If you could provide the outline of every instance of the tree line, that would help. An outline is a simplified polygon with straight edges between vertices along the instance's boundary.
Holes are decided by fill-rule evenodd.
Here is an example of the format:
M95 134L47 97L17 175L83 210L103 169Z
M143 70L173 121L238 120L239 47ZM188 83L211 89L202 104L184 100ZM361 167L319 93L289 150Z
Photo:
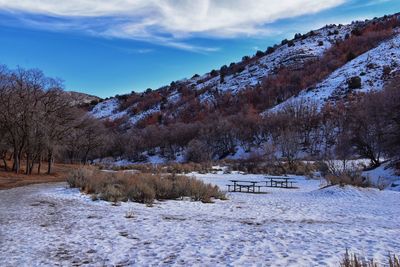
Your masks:
M300 100L292 102L276 112L270 112L262 115L250 107L243 107L242 112L226 116L216 113L211 113L205 120L186 123L180 122L168 124L155 124L142 128L135 128L116 134L116 139L110 145L113 152L112 156L127 158L134 161L145 160L148 155L159 154L170 160L176 160L176 156L180 154L186 161L201 162L222 159L235 153L239 146L246 152L258 150L260 155L266 159L274 159L281 158L287 160L290 164L301 158L318 159L347 159L358 157L370 159L372 166L379 166L383 158L398 158L400 154L400 78L398 76L381 91L351 95L345 100L330 102L322 106L318 103Z
M261 114L250 105L243 106L241 112L230 114L220 113L216 110L209 110L210 114L202 119L185 122L159 123L128 129L106 121L100 121L88 115L87 111L76 105L77 101L63 91L62 84L59 80L46 77L40 70L28 70L20 68L13 70L1 65L0 73L0 154L5 169L19 173L23 170L27 174L31 174L35 168L39 174L43 166L42 162L46 162L47 173L52 172L53 161L85 164L91 160L108 157L129 159L133 161L143 161L149 156L158 154L169 160L177 160L177 156L186 161L201 162L222 159L234 154L239 147L246 152L257 151L258 155L268 160L285 159L290 165L300 158L319 159L348 159L354 157L369 158L373 166L379 166L382 158L400 159L400 79L397 75L382 91L363 94L350 95L346 100L330 102L323 106L318 103L302 101L292 102L278 111Z
M5 66L0 66L0 154L5 169L20 173L23 165L25 174L31 174L36 166L38 174L42 168L42 162L47 162L47 173L51 173L54 160L66 161L68 159L72 161L78 159L86 163L89 156L94 150L103 145L105 127L102 123L87 115L85 111L76 106L76 101L63 92L63 86L60 80L47 77L40 70L19 68L11 70ZM8 167L9 161L13 163Z

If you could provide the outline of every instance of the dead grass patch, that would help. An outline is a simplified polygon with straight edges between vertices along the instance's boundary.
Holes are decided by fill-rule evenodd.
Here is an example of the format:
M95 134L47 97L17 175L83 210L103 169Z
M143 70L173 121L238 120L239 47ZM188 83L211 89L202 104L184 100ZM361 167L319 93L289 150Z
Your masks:
M340 263L340 267L378 267L383 266L373 259L369 259L369 260L354 253L349 253L347 249L346 248L346 252L342 259ZM387 260L387 264L383 265L384 266L395 267L400 267L400 261L398 257L389 253L388 256Z
M121 173L117 172L113 173L107 172L103 172L88 168L81 168L71 172L67 180L70 187L79 188L83 192L100 199L113 202L124 201L132 201L141 203L152 204L154 200L181 199L185 197L189 197L194 201L200 201L206 203L212 202L212 199L226 199L225 195L221 192L217 186L212 186L194 178L181 175L170 174L168 175L144 173Z
M344 171L339 174L327 174L325 177L329 184L332 185L338 185L342 186L349 185L357 187L370 187L372 186L368 179L365 179L367 178L361 176L361 172L359 171Z

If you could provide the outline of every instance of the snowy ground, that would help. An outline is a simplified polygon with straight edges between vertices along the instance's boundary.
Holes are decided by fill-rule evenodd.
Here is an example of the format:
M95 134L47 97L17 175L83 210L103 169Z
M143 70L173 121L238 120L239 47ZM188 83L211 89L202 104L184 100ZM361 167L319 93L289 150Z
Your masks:
M229 194L229 200L208 204L186 201L169 201L158 203L151 207L135 203L124 203L118 207L102 201L94 202L74 189L67 189L65 184L45 184L0 191L0 266L71 266L76 265L101 266L258 266L337 266L346 248L382 260L390 252L400 253L400 192L331 187L319 191L320 181L297 177L299 190L269 189L269 194L257 195L238 193ZM230 179L263 180L262 175L216 174L195 175L201 179L224 187ZM133 218L124 218L128 212L133 212Z

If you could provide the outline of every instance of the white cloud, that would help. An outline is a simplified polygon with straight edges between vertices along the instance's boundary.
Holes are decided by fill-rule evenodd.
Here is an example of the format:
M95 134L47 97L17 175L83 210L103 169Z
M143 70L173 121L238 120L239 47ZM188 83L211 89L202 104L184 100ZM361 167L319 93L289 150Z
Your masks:
M61 21L56 20L51 23L30 18L23 21L30 26L63 29L84 30L91 33L109 37L129 38L164 44L182 49L204 51L213 50L213 48L206 48L198 47L185 43L185 39L194 36L198 36L222 38L229 38L241 36L257 36L269 33L265 25L276 20L286 18L313 13L340 5L347 0L110 0L106 1L90 0L71 0L65 1L43 0L0 0L0 9L25 13L45 15L61 19Z

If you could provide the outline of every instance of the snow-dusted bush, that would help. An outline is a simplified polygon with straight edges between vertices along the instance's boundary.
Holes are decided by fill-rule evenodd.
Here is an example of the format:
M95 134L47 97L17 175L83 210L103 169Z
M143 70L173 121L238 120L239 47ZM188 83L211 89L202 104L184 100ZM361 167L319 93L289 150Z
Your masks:
M177 199L185 197L189 197L195 201L201 201L205 203L212 202L212 198L219 199L225 199L224 195L217 186L212 186L194 178L179 175L167 175L144 173L134 173L103 172L91 169L83 169L73 170L69 176L68 181L70 187L75 187L88 194L92 194L93 199L100 199L113 202L122 201L132 201L141 203L152 204L154 200Z

